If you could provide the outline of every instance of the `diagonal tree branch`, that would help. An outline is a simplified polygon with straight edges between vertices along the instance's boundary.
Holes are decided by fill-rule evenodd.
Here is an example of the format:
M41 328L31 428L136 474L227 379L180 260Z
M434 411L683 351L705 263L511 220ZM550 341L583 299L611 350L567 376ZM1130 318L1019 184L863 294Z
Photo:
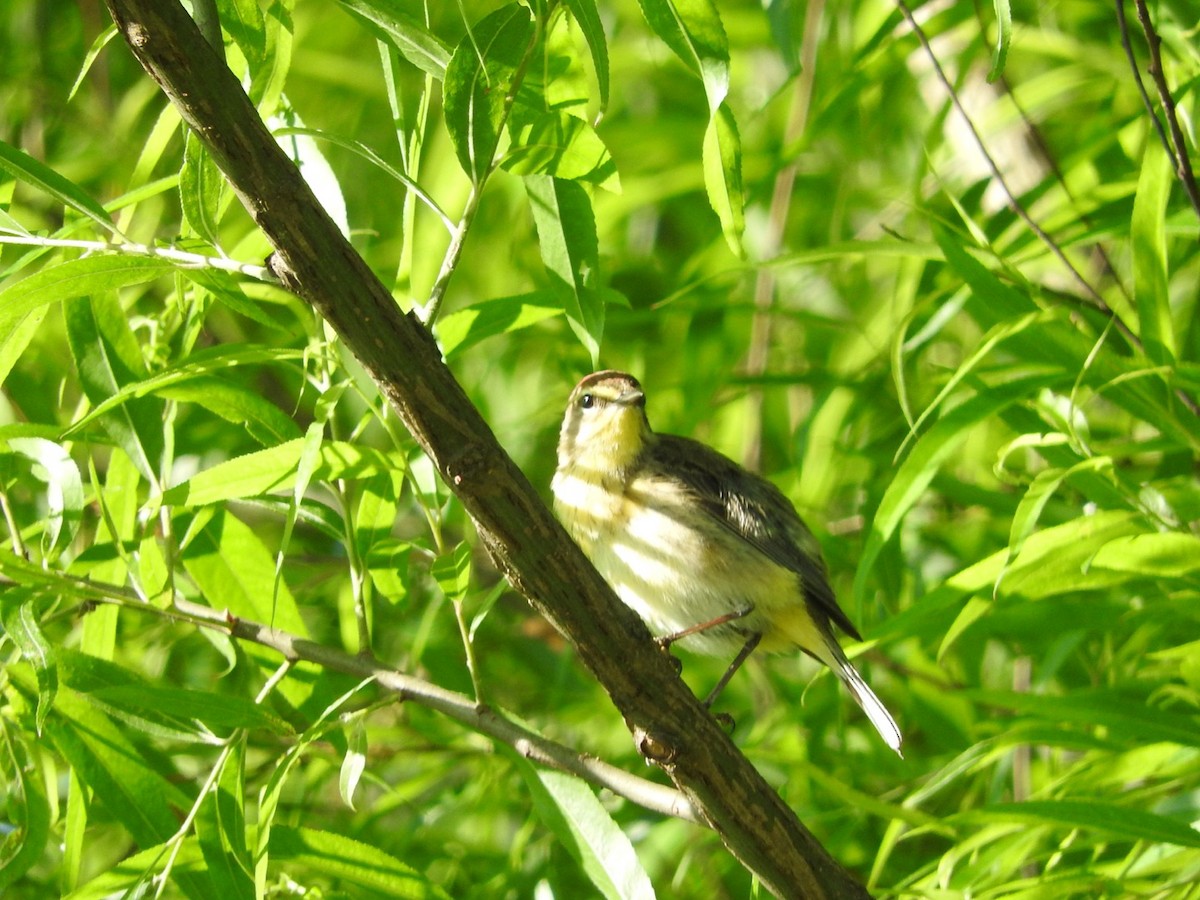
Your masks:
M209 47L177 0L106 0L119 30L147 72L155 79L218 163L236 193L275 249L271 267L285 286L313 306L334 328L370 374L474 520L498 567L573 644L582 662L602 684L621 713L641 752L664 769L694 808L769 891L781 897L866 897L865 889L823 849L690 692L632 611L623 606L559 525L503 449L442 360L436 344L414 315L405 315L321 207L300 174L271 137L235 77Z

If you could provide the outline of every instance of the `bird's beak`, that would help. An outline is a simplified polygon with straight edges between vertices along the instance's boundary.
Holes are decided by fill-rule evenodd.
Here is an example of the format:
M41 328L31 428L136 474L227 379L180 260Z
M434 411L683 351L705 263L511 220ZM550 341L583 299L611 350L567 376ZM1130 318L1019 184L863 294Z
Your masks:
M643 391L635 388L623 391L616 399L616 402L621 405L636 406L644 405L645 396Z

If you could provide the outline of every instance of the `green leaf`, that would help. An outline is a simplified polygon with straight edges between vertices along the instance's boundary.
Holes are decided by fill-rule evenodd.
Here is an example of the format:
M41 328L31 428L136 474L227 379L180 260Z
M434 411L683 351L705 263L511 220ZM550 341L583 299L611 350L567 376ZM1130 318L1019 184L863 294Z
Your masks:
M865 601L871 570L884 545L895 532L903 518L922 495L938 471L967 439L977 424L1016 402L1057 381L1058 376L1036 374L1021 376L1008 383L996 386L968 400L942 416L917 443L894 475L877 508L855 576L854 595L859 602Z
M600 342L604 327L605 294L597 289L599 257L595 222L590 200L580 184L546 176L526 176L524 180L538 234L541 257L552 284L563 295L569 324L591 355L593 364L598 363Z
M396 470L389 472L382 472L360 481L358 500L353 517L355 546L360 556L366 558L373 547L389 538L398 514L398 500L402 486L402 472Z
M299 430L294 420L259 393L226 379L208 376L197 376L186 380L163 386L153 392L157 395L180 402L193 403L244 429L249 436L267 448L297 438Z
M34 158L4 141L0 141L0 167L18 181L28 184L95 222L104 232L119 233L105 208L80 187Z
M1043 826L1058 829L1077 829L1095 830L1123 841L1145 841L1200 848L1200 833L1185 821L1151 813L1132 807L1082 800L1031 800L1019 803L994 804L951 816L953 820L965 823L1016 822L1024 825Z
M1068 469L1051 468L1039 472L1022 497L1014 514L1010 529L1009 543L1004 566L997 579L995 590L998 590L1008 566L1019 554L1025 542L1036 526L1046 505L1066 479L1080 472L1110 469L1113 461L1106 457L1096 457L1084 460Z
M347 740L347 747L339 773L339 793L343 802L351 809L355 810L354 795L366 767L368 744L365 726L361 717L356 717Z
M245 776L245 740L238 740L231 745L229 753L222 756L219 776L216 782L200 800L195 821L196 836L217 896L224 898L251 900L255 895L250 856L246 843L245 802L243 787Z
M988 82L994 82L1002 77L1012 39L1012 15L1009 0L993 0L993 5L996 16L997 26L997 38L991 65L987 77Z
M1173 178L1170 164L1164 149L1155 141L1147 141L1134 203L1130 230L1135 298L1141 339L1147 354L1155 364L1173 365L1176 355L1176 343L1169 299L1165 215Z
M227 379L214 377L212 373L225 373L231 368L248 365L278 363L304 359L305 351L286 348L274 348L255 345L223 344L193 352L184 362L124 386L71 425L63 434L69 436L133 398L151 395L159 395L187 402L196 402L222 417L245 425L252 436L271 445L299 437L299 429L293 420L264 398ZM275 440L264 440L273 435Z
M50 309L44 305L26 313L24 317L12 322L6 331L0 331L0 385L4 384L13 368L22 357L35 335L39 333L44 319ZM0 318L4 315L0 308Z
M65 896L62 900L109 900L114 897L144 897L138 890L144 890L147 873L157 872L168 858L172 861L171 872L176 883L198 879L206 873L207 865L198 842L194 837L187 837L182 840L154 845L121 859L113 866L97 874L86 883ZM204 885L208 893L192 893L191 896L203 898L220 896L213 892L211 882Z
M162 715L181 722L195 721L214 731L241 729L255 730L260 729L283 735L292 734L292 729L285 721L249 699L232 695L147 684L103 686L86 693L108 708L132 713L152 721Z
M512 145L501 165L505 170L518 175L541 174L593 184L618 193L620 186L615 163L604 143L592 127L580 118L561 110L535 111L521 109L514 110L510 127Z
M129 327L126 315L114 293L105 292L64 301L68 341L85 394L92 403L99 404L116 394L122 387L145 379L147 375L140 347ZM155 484L165 445L163 403L155 398L138 398L128 402L101 419L104 428L135 464L148 481Z
M72 690L63 689L58 692L52 715L46 720L46 732L56 748L105 806L110 814L120 822L141 847L156 844L175 834L178 823L170 801L182 801L181 794L164 775L150 766L124 732L105 715ZM19 666L9 666L7 672L21 692L29 692L31 680Z
M436 323L437 335L445 357L449 359L459 352L487 338L524 329L550 318L565 314L558 294L549 290L528 293L491 299L441 316Z
M217 0L222 28L228 33L246 58L252 73L262 66L266 58L267 48L266 23L258 3L254 0Z
M424 876L378 848L331 832L307 828L292 828L275 825L270 832L269 850L272 862L287 868L300 867L364 888L373 895L408 900L449 900L448 895Z
M651 28L675 53L686 66L702 78L711 116L715 113L727 96L729 87L729 54L728 41L717 9L712 0L639 0L644 15Z
M259 496L264 494L291 491L294 487L305 444L302 437L280 445L238 457L216 465L165 491L160 499L163 505L197 507L229 500ZM405 463L364 445L327 441L321 444L318 462L311 476L316 481L367 478L379 473L405 468Z
M497 10L478 23L456 48L446 70L444 85L444 103L446 124L461 165L474 182L480 183L491 168L498 145L507 102L534 35L533 23L529 11L519 4L512 3Z
M49 840L51 811L40 773L29 761L10 754L19 753L23 757L25 748L9 739L10 757L6 762L6 813L5 834L0 844L0 893L7 892L35 865L42 859Z
M213 247L219 246L218 221L221 213L222 195L225 189L224 178L208 151L195 133L189 130L186 137L183 165L180 175L179 194L184 221L192 236L197 237Z
M46 528L43 544L43 557L48 560L53 559L70 545L78 532L83 519L84 491L81 473L75 462L63 447L55 442L36 437L22 438L13 437L8 440L9 447L35 463L34 476L46 484Z
M0 592L0 613L6 635L12 639L23 657L33 668L37 685L37 699L35 717L35 725L38 736L42 734L46 719L53 705L58 689L58 671L55 650L44 635L37 615L36 602L38 594L31 589L8 587Z
M741 165L742 160L740 136L732 113L727 104L722 103L709 121L703 144L703 165L705 185L709 200L720 221L723 233L732 252L739 258L746 257L742 239L745 228L744 206L745 202Z
M471 551L469 543L461 542L451 552L442 554L432 563L430 572L447 598L455 602L461 602L465 597L470 587L471 571Z
M980 705L1014 710L1017 714L1043 720L1056 725L1069 723L1089 728L1105 728L1109 733L1109 737L1126 745L1142 745L1155 742L1169 742L1189 747L1200 747L1200 720L1195 716L1173 714L1165 716L1164 711L1148 705L1144 697L1129 691L1079 691L1063 696L1043 695L1020 692L975 690L967 692L969 697Z
M307 631L286 583L281 583L275 593L275 559L262 542L255 530L227 511L219 510L203 529L194 535L181 554L181 561L203 594L205 601L215 609L224 609L234 616L264 623L302 637L307 636ZM278 659L268 654L267 658Z
M595 0L565 0L565 5L578 25L588 46L596 76L600 99L600 116L607 109L609 98L610 80L607 42Z
M101 293L151 281L174 270L174 265L162 259L119 255L88 257L69 261L43 269L33 275L11 284L0 291L0 341L7 341L16 325L29 313L45 305L76 297Z
M1091 567L1129 573L1142 577L1154 579L1189 578L1200 572L1200 539L1192 534L1169 532L1144 534L1119 537L1104 544L1091 559Z
M534 799L534 806L541 820L580 865L600 893L610 900L629 900L655 897L654 889L629 840L586 783L571 775L535 767L525 759L510 754Z
M441 81L445 76L451 60L451 53L448 47L419 21L395 8L395 4L386 0L339 0L340 5L377 26L389 41L404 58L430 76Z

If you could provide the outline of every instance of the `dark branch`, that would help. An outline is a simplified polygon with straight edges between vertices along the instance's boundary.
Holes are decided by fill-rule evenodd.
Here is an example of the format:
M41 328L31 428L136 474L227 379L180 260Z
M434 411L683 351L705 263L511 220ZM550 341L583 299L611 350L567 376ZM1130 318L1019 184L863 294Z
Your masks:
M1162 42L1151 21L1145 0L1135 0L1135 7L1148 45L1150 58L1148 68L1159 95L1170 132L1171 144L1167 143L1162 127L1151 107L1150 112L1161 135L1177 175L1183 186L1196 213L1200 217L1200 194L1187 150L1186 138L1179 124L1175 101L1166 80L1162 64L1161 49ZM1124 40L1128 40L1125 33L1123 3L1118 0ZM1137 79L1140 87L1140 74ZM1146 91L1142 87L1143 97Z
M415 316L401 314L394 300L325 213L297 169L273 140L235 77L207 45L177 0L106 0L119 30L147 72L156 80L213 157L275 250L273 269L287 288L312 305L333 327L370 374L474 520L496 563L514 584L573 644L581 660L609 693L643 753L662 766L694 808L770 892L782 897L865 897L864 888L827 853L740 752L677 675L634 613L622 605L559 525L503 449L442 360L438 347Z

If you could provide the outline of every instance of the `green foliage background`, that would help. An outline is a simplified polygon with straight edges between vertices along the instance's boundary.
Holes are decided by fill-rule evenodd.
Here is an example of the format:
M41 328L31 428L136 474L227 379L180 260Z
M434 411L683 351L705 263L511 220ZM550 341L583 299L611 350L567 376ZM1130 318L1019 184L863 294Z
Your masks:
M228 60L332 212L341 207L357 248L407 309L447 289L434 328L454 372L533 483L548 486L559 414L572 383L597 364L636 372L648 389L655 428L697 436L770 475L820 535L841 600L868 638L862 668L906 732L904 760L889 753L836 683L799 657L755 660L722 697L740 744L829 850L883 897L1197 896L1200 877L1200 540L1197 220L1139 96L1111 3L924 4L915 15L1003 180L1046 237L1015 212L898 7L890 2L765 3L662 0L515 4L221 0ZM23 897L101 897L139 885L167 896L565 896L746 897L752 882L710 833L548 774L445 718L309 664L280 668L279 656L163 614L178 596L357 653L369 641L378 658L489 702L576 749L650 777L615 712L562 644L476 553L469 523L365 377L302 303L252 276L153 255L61 246L66 240L140 243L260 266L270 249L119 39L103 47L107 17L94 5L9 4L0 15L0 229L9 240L0 257L0 495L4 512L1 764L6 792L0 885ZM1166 0L1150 7L1192 158L1200 60L1195 9ZM705 691L725 663L687 657L683 677ZM438 278L459 221L470 226L448 283ZM1130 8L1131 43L1144 73L1147 46Z

